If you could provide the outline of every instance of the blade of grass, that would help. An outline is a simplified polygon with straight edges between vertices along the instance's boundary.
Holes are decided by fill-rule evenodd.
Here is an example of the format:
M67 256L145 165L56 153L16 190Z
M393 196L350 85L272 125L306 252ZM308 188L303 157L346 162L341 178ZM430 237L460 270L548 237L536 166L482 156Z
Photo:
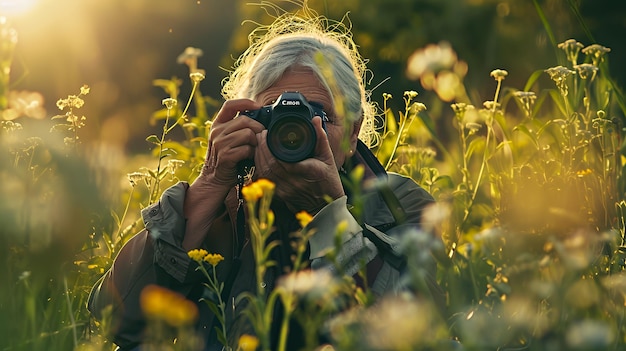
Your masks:
M557 46L557 42L549 22L543 10L537 0L533 0L533 3L536 9L538 15L543 25L547 35L550 41L555 52L555 57L557 58L557 62L561 65L564 65L564 58L559 54Z

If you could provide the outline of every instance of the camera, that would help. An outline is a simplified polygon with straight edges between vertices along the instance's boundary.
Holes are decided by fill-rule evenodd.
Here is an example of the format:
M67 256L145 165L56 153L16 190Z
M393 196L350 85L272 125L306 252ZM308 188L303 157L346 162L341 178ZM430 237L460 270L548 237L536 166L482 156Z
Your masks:
M308 102L300 92L283 92L272 105L267 105L257 110L250 110L239 113L247 116L263 124L267 130L267 144L270 151L278 160L291 163L299 162L313 156L317 140L316 133L312 122L313 116L321 116L324 129L327 117L320 104L313 102Z

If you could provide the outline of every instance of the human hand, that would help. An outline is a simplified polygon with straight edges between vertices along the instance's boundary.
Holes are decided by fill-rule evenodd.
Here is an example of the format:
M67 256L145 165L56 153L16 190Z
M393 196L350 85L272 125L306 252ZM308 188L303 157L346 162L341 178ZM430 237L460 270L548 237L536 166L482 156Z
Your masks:
M312 121L316 132L317 140L314 156L296 163L288 163L277 160L269 150L266 142L267 129L257 135L257 147L254 155L255 167L255 178L267 178L276 184L275 195L282 200L292 212L296 213L303 210L313 215L315 214L328 203L328 199L333 200L345 195L327 135L322 126L321 117L315 116Z
M207 152L204 165L199 179L204 182L209 182L220 187L229 189L236 185L238 178L238 164L243 160L253 158L257 144L257 135L265 128L262 124L250 118L238 118L240 111L259 109L261 105L249 99L228 100L223 104L214 121L209 132Z

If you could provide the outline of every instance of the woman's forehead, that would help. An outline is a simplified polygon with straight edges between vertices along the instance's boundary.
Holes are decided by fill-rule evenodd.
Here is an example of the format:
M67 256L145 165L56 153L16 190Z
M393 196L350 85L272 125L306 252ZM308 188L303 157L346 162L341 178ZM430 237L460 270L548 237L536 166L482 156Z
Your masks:
M332 104L332 98L330 93L317 76L310 69L301 68L297 69L291 69L285 72L281 78L271 86L259 94L257 98L258 102L266 104L277 99L284 91L295 91L299 92L308 100L330 105Z

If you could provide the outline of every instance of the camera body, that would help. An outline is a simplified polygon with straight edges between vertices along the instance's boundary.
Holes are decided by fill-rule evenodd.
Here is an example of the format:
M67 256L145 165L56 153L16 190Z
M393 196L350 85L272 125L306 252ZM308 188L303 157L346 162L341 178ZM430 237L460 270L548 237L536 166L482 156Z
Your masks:
M269 149L278 160L291 163L299 162L313 156L317 140L316 133L312 122L313 116L320 116L322 120L322 125L325 129L325 123L328 119L321 106L313 102L308 102L300 92L283 92L272 105L267 105L257 110L242 111L241 114L249 117L263 124L267 130L267 144Z

